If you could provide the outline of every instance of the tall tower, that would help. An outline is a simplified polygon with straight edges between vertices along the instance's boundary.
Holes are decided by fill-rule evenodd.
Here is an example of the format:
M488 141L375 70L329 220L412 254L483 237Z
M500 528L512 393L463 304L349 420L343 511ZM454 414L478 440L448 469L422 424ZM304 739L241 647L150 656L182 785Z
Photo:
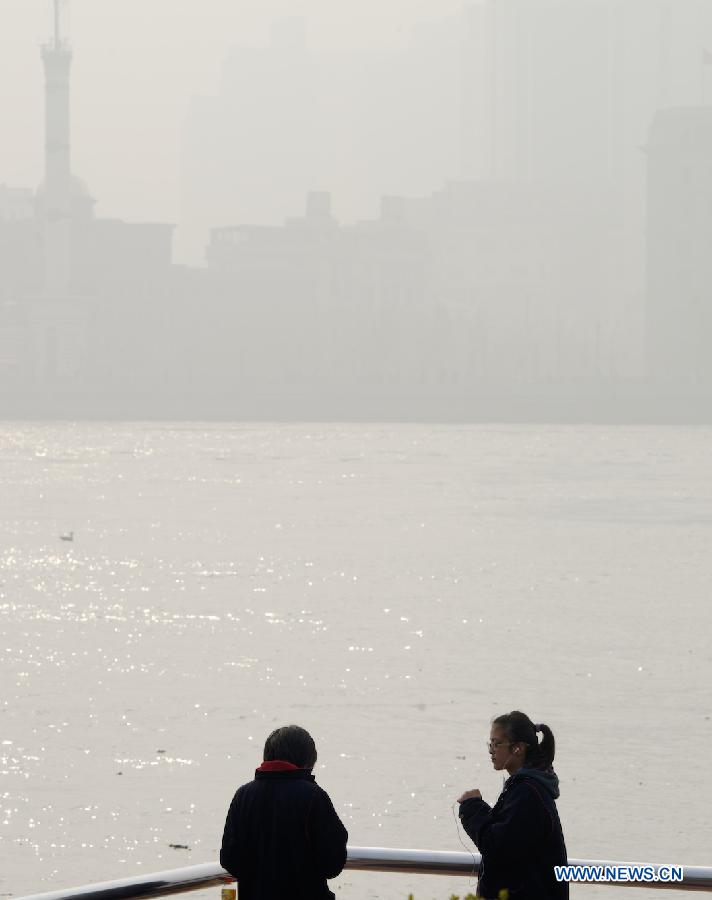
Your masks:
M72 215L72 187L70 129L70 75L72 56L70 45L62 33L61 0L54 0L54 34L52 39L41 48L45 74L45 183L44 187L45 263L45 288L48 296L64 296L69 289L71 265Z

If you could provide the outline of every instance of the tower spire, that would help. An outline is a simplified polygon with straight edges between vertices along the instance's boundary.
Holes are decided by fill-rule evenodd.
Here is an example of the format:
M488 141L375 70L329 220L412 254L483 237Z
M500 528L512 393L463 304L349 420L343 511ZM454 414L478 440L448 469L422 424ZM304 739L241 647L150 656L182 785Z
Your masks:
M49 45L52 50L59 50L67 46L67 38L63 36L62 30L63 20L63 10L66 10L66 4L67 0L52 0L53 8L53 21L54 25L52 38ZM66 16L65 18L65 26L66 24Z
M61 36L61 0L53 0L54 24L54 35L42 49L45 77L45 235L46 285L48 293L55 295L66 293L69 280L71 248L71 194L72 188L70 130L70 76L72 53L67 40Z

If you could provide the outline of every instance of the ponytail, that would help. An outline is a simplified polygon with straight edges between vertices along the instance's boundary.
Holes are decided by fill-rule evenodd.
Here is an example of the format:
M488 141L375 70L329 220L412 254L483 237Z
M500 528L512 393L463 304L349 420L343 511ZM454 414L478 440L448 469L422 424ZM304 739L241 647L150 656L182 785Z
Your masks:
M552 766L555 754L555 741L553 733L548 725L540 724L535 727L535 732L541 732L542 738L538 744L536 749L538 758L538 765L547 769Z

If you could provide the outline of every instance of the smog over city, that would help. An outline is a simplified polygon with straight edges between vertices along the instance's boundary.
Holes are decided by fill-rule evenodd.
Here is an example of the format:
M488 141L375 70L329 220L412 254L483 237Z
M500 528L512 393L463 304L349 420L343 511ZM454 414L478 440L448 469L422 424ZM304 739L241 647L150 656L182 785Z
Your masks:
M496 2L226 2L4 0L0 6L0 42L4 76L0 94L0 412L9 417L403 420L701 421L708 415L712 378L709 232L712 200L712 5L701 0L501 0Z
M164 895L171 883L213 900L235 868L242 899L291 895L361 900L499 897L565 897L571 874L552 883L553 861L635 861L684 869L685 887L710 889L712 784L705 756L712 741L710 626L712 511L712 0L0 0L0 847L0 899L47 900ZM280 857L249 882L264 854L241 849L242 833L261 842L265 831L239 825L235 789L255 774L278 800L278 784L308 789L283 818L254 804ZM302 892L267 880L309 871L314 859L330 874ZM575 897L602 897L600 885L576 884ZM633 875L641 900L660 894Z

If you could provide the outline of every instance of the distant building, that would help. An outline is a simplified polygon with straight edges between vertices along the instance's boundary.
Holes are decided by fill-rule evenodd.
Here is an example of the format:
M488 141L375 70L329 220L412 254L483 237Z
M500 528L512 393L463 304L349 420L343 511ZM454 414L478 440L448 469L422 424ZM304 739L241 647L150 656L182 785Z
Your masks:
M353 394L378 388L385 393L449 392L460 395L492 391L505 394L526 385L543 385L574 379L609 379L626 373L627 360L621 356L616 337L620 233L607 196L599 196L597 205L582 210L579 199L566 203L543 188L517 183L455 182L425 198L385 197L379 219L343 227L334 222L324 195L311 195L304 218L290 219L281 227L247 226L213 229L208 258L211 285L226 301L223 321L230 321L235 366L244 382L318 386L327 391L338 387Z
M342 227L331 216L329 195L319 192L308 196L305 217L288 219L283 227L247 226L213 229L207 253L211 283L218 297L223 297L224 321L230 321L231 379L238 391L282 391L320 399L337 414L346 402L355 410L382 397L415 396L439 380L438 364L444 348L438 345L434 326L440 312L429 290L428 256L424 240L404 222L385 219Z
M4 184L0 184L0 223L9 223L33 220L35 213L35 207L34 194L30 189L12 188Z
M42 288L44 264L43 257L43 238L40 227L35 217L35 193L26 189L13 189L0 184L0 302L9 303L16 303L23 297Z
M337 196L344 218L351 221L373 215L383 194L390 192L407 194L429 192L460 170L460 20L452 18L420 28L403 49L372 51L326 51L309 47L305 22L296 18L276 25L266 46L234 46L223 64L220 86L215 95L193 98L184 131L180 255L196 263L210 228L238 221L277 226L298 206L309 187L327 186Z
M579 208L551 259L568 257L568 291L575 306L585 309L580 294L588 294L591 304L601 300L600 310L590 310L590 320L599 319L598 357L601 371L640 376L645 370L643 342L645 315L645 225L646 177L644 148L651 120L659 108L705 103L702 47L712 44L712 4L689 0L485 0L466 8L464 29L463 172L468 179L527 184L550 198L551 209ZM608 206L605 224L601 220L601 197Z
M634 182L639 196L644 185L644 169L640 153L652 117L658 108L701 103L701 53L706 41L712 40L712 5L696 0L486 0L466 7L464 35L464 122L465 158L471 166L463 171L467 178L520 179L575 185L595 191L599 182Z
M74 394L79 409L87 394L114 396L127 387L142 395L163 380L161 338L171 329L174 320L164 309L180 291L172 264L172 225L134 224L94 217L94 201L82 182L72 173L71 150L70 80L72 51L61 29L60 5L55 4L54 37L41 49L45 75L45 174L37 192L0 186L0 393L21 411L23 396L31 406L51 411L50 397Z
M651 127L647 150L648 170L647 249L648 361L650 373L659 379L712 387L712 256L709 243L712 232L712 107L674 108L658 112Z
M34 191L0 185L0 390L22 383L26 377L30 346L28 328L28 312L24 301L27 296L40 290L43 285L43 240L35 218Z
M518 182L454 182L425 198L400 198L401 215L409 227L424 239L430 258L429 290L442 306L453 326L447 364L456 383L465 390L509 390L521 384L543 385L557 380L610 378L627 373L630 362L622 356L616 307L620 294L621 225L616 221L610 196L602 191L584 205L580 196L564 197L549 185ZM635 336L625 335L627 346Z

